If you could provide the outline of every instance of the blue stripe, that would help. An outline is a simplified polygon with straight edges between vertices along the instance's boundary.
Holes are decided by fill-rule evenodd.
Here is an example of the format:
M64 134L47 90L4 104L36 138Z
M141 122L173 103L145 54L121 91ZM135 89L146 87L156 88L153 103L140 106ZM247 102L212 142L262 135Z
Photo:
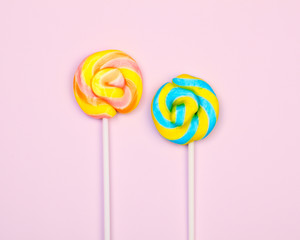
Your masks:
M168 140L174 143L181 144L185 144L193 137L197 130L199 125L199 122L198 115L195 115L192 119L188 129L184 136L179 139L175 140Z
M198 79L191 79L177 78L173 78L173 83L180 86L187 87L198 87L206 89L210 91L215 95L216 95L211 87L205 81Z
M185 105L183 104L179 105L177 105L176 108L176 118L175 125L178 126L182 126L184 122L185 116Z
M203 109L204 109L208 116L209 122L209 124L208 129L206 135L202 138L205 138L211 132L214 127L216 123L216 113L212 105L209 101L204 98L199 96L200 104Z

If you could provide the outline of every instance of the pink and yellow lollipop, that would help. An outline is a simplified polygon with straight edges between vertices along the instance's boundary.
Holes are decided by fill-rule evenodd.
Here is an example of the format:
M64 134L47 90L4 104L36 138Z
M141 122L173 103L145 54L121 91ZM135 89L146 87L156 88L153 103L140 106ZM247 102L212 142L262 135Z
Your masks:
M107 50L95 53L89 56L82 61L77 70L74 77L74 92L76 100L83 111L90 116L97 119L113 117L117 112L122 113L127 113L136 108L140 100L142 93L142 79L141 72L135 60L125 53L118 50Z
M140 70L135 60L122 51L116 50L107 50L92 54L83 60L77 69L74 78L74 94L77 101L82 110L88 115L97 119L102 119L103 134L103 166L104 212L104 234L105 240L110 240L110 198L109 169L109 145L108 122L108 118L112 118L117 112L123 113L127 113L136 108L141 98L142 92L142 78Z

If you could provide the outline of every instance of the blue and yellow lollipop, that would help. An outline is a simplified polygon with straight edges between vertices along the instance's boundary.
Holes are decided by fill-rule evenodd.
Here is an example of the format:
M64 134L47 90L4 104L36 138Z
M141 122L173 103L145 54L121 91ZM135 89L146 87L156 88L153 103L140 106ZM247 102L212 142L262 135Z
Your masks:
M218 100L212 88L204 80L185 74L183 74L173 78L172 83L166 83L159 89L154 97L152 104L152 114L153 120L157 129L162 136L168 140L175 143L184 145L194 141L203 139L210 134L214 127L218 118L219 110L219 105Z

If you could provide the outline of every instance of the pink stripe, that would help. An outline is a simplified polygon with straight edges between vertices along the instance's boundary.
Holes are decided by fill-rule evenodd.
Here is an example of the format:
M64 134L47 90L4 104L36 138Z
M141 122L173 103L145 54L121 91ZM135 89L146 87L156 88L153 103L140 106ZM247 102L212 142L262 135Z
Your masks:
M121 58L116 58L109 61L102 65L101 69L108 68L122 68L122 67L131 69L138 73L141 77L141 73L139 68L136 62L133 60L126 57L119 57Z

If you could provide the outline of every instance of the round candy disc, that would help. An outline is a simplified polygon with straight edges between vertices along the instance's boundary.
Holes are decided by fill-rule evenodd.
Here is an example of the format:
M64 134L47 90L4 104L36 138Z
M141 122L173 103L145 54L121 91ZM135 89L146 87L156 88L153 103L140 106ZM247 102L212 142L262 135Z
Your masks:
M88 115L94 118L111 118L118 112L123 113L127 113L136 108L140 100L142 93L142 78L140 70L135 60L125 53L118 50L108 50L99 52L93 54L84 59L78 67L74 77L74 92L76 100L83 111Z
M204 80L185 74L183 74L173 78L172 83L166 83L159 89L154 97L152 104L152 115L156 128L163 137L172 142L185 145L193 141L199 140L204 138L210 134L214 127L218 118L219 110L218 100L212 88Z

